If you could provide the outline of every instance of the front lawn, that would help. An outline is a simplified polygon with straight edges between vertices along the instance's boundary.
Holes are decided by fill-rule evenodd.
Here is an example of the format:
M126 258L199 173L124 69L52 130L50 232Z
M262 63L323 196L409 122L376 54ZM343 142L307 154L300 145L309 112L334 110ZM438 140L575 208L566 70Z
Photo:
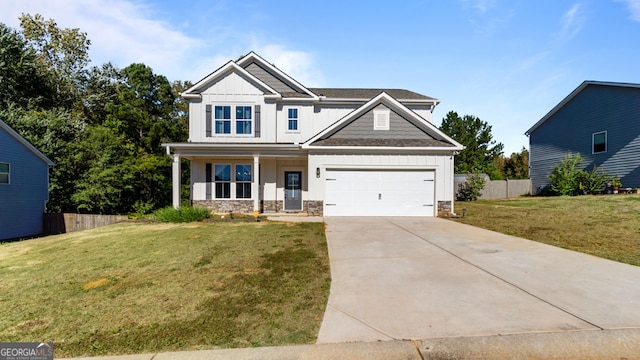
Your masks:
M97 229L0 245L0 340L5 341L55 341L55 357L73 357L180 350L263 346L314 343L321 323L328 297L330 276L323 223L295 223L260 222L234 223L207 222L183 224L167 224L128 222Z
M463 207L467 209L465 218L455 220L468 224L573 250L633 265L640 265L640 195L603 195L598 196L554 197L524 197L506 200L480 200L476 202L455 202L455 213L462 214Z

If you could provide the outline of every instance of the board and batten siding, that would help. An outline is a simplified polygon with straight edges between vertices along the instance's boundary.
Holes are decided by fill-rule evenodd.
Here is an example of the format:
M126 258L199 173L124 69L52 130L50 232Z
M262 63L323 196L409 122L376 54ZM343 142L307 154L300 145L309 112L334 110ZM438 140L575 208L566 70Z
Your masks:
M0 240L31 236L43 233L43 218L48 197L48 164L26 147L14 137L0 127L0 162L10 164L10 184L0 184L0 235Z
M595 165L603 168L608 174L620 176L623 187L640 187L640 88L600 85L590 84L530 134L530 172L533 193L542 193L549 184L548 176L556 165L569 153L579 153L584 160L581 168L589 170ZM592 154L592 134L607 131L607 149L605 153Z

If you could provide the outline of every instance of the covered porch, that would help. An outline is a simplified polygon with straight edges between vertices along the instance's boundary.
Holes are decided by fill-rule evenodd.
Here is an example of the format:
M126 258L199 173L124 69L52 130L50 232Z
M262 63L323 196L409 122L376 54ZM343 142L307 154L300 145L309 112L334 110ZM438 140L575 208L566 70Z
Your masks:
M180 189L181 159L188 159L190 163L190 200L192 205L206 207L217 213L305 213L317 215L322 214L322 200L309 200L308 181L309 175L307 153L294 144L205 144L179 143L177 144L165 144L168 154L173 160L172 172L173 204L175 208L180 207Z

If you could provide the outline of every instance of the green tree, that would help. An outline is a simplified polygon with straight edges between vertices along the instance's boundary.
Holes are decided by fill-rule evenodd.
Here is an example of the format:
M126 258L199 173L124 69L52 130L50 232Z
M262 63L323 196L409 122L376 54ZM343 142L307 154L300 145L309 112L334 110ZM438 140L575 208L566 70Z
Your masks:
M35 108L40 106L44 98L48 98L50 92L37 70L36 56L35 52L27 43L20 33L0 23L0 110L5 110L12 104L21 107L30 107Z
M49 172L50 179L49 198L47 208L50 212L75 211L75 207L72 201L71 197L75 190L75 181L84 170L84 163L76 162L73 156L75 152L74 144L81 138L86 130L86 124L80 118L60 109L48 110L28 110L11 107L7 110L0 112L0 117L11 127L56 164Z
M528 166L529 168L529 153L527 149L523 147L521 151L512 153L508 158L502 155L497 158L495 162L496 167L501 173L503 178L514 179L527 179L529 175Z
M495 165L495 161L502 153L504 145L493 140L491 132L492 127L487 123L472 115L465 115L461 118L456 112L450 111L443 120L440 129L465 146L465 149L460 152L455 158L455 172L459 174L473 173L475 171L488 174L491 179L500 179L501 175Z
M59 28L53 19L46 20L40 15L23 14L19 17L23 36L35 50L41 75L47 79L47 83L54 91L53 105L70 109L77 105L79 99L85 68L89 62L88 54L90 43L86 33L82 32L77 28Z
M579 153L573 154L569 152L558 165L555 166L552 172L548 177L550 184L550 188L553 193L566 196L569 195L576 195L579 189L579 178L581 171L579 167L583 161L583 158Z

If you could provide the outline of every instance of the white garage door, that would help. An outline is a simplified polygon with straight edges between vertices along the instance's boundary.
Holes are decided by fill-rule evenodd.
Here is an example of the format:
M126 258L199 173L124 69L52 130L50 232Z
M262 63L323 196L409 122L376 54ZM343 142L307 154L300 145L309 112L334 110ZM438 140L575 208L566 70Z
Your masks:
M395 170L391 171L381 170L327 170L326 177L324 216L434 216L434 171L426 171Z

